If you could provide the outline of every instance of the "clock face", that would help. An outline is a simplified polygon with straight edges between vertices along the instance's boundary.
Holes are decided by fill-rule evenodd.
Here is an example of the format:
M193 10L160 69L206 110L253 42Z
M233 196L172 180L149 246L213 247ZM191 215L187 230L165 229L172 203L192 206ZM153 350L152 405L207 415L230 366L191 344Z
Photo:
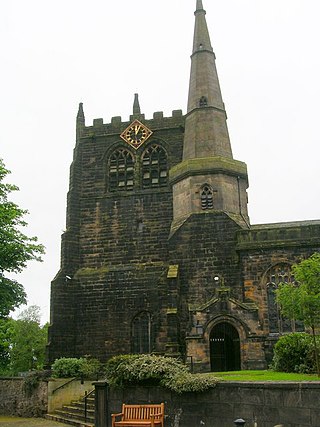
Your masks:
M151 136L152 132L144 125L140 122L140 121L136 120L134 122L130 124L120 136L121 136L121 138L132 146L137 149L138 148Z

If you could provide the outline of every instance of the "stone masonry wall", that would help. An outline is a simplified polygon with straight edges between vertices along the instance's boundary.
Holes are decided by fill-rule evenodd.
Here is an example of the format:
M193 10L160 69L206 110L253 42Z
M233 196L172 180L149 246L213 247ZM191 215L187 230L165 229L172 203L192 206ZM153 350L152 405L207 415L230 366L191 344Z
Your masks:
M244 418L248 427L253 425L255 419L258 427L273 427L279 423L286 427L320 427L320 410L319 405L320 383L219 383L214 389L201 393L185 393L180 395L158 388L127 388L121 391L111 389L109 393L109 414L120 412L122 402L136 404L165 402L165 427L230 427L234 426L233 421L238 418Z
M277 336L270 336L270 327L268 309L267 282L270 278L268 273L270 269L279 264L284 264L290 266L307 258L316 252L320 252L320 225L319 221L306 221L304 222L258 225L252 227L250 231L240 231L238 234L238 242L237 247L242 267L242 281L244 288L244 295L247 300L255 302L259 309L259 327L257 332L260 337L265 340L266 363L270 365L272 358L272 348L277 339Z
M24 379L20 378L0 378L0 415L14 415L24 417L42 417L47 411L47 382L40 382L36 388L30 392L27 391L24 384Z

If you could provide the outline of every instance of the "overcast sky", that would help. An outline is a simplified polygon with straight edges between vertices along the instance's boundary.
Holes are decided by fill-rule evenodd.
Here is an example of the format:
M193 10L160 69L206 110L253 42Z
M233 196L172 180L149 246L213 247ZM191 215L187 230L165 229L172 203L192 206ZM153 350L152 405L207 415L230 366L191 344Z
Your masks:
M8 0L2 0L0 7L0 41L1 51L0 86L0 156L12 173L9 180L21 189L13 198L20 206L29 210L27 234L36 235L47 248L43 263L32 262L19 278L28 292L28 303L42 306L43 322L49 319L50 282L59 269L60 257L60 236L65 227L65 214L69 172L75 140L75 119L79 102L83 102L87 125L91 125L94 118L103 118L107 124L116 115L127 121L131 113L134 93L139 93L142 112L150 119L154 111L163 111L167 117L176 109L186 110L195 7L196 0L89 0ZM320 0L203 0L213 47L216 54L219 77L228 115L228 123L235 159L247 162L249 175L249 212L252 224L313 219L320 218L319 142L320 58L319 52L320 30Z

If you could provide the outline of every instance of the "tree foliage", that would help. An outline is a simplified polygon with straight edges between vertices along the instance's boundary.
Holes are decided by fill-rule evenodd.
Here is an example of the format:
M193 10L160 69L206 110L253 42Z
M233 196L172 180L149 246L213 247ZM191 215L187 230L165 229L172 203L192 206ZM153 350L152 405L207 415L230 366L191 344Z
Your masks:
M4 374L7 373L8 368L10 361L10 352L12 341L13 329L13 325L14 321L11 319L0 319L0 374Z
M293 266L292 270L296 283L282 283L276 291L276 297L281 311L283 315L291 319L303 321L305 326L311 328L314 346L314 355L318 374L320 377L320 367L318 357L318 353L316 335L316 331L320 326L320 253L315 253L309 258Z
M15 280L7 277L7 273L19 273L26 267L26 263L30 260L41 260L40 256L44 253L44 249L42 245L38 244L36 237L28 237L21 231L27 224L23 219L27 211L20 208L14 203L7 198L11 192L19 190L16 186L3 182L10 172L6 169L2 160L0 158L0 318L8 316L11 310L21 305L26 303L26 294L22 285Z
M40 308L37 306L31 306L22 312L17 320L9 319L0 319L0 374L5 375L16 375L20 372L26 372L35 369L42 369L45 362L45 351L47 340L47 333L48 325L40 326Z

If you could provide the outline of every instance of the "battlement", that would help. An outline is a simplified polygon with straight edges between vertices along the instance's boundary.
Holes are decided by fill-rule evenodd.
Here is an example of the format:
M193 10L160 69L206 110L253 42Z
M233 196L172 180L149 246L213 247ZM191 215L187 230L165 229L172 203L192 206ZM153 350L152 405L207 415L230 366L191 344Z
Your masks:
M168 129L182 126L184 128L185 117L182 112L182 110L174 110L171 117L165 117L162 111L153 113L153 119L145 119L145 114L138 114L130 115L130 121L122 121L121 116L112 117L110 123L104 123L102 118L93 119L93 126L86 126L83 121L80 129L79 136L82 138L96 136L116 134L120 134L133 120L138 119L152 130L154 131L160 129Z

